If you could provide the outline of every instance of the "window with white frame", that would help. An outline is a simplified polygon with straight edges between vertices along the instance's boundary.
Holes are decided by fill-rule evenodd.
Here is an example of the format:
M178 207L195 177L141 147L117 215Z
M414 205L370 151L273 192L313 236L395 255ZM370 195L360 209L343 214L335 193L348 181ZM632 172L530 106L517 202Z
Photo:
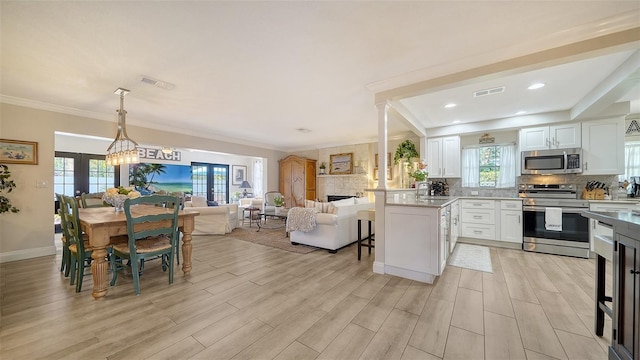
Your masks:
M632 142L625 142L625 173L619 176L619 181L629 180L632 176L640 176L640 141L636 141Z
M462 186L467 187L490 188L513 188L516 184L516 176L515 172L516 164L516 151L515 144L505 144L499 145L477 146L464 148L462 152Z

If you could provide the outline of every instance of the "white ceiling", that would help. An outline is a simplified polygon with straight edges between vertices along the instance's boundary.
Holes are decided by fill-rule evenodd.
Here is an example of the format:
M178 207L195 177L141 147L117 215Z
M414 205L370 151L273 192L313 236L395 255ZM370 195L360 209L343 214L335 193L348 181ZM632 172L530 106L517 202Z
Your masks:
M451 1L381 2L357 1L223 2L218 1L114 2L1 1L0 6L1 60L0 99L5 102L113 120L115 126L118 97L112 93L118 86L132 90L125 100L128 123L218 139L235 139L285 151L368 141L377 138L377 110L374 103L374 93L631 28L640 25L640 1ZM597 57L526 73L490 79L399 100L413 119L426 128L448 125L454 120L468 122L507 117L522 109L532 113L571 109L604 81L639 48L637 44L599 52ZM507 92L473 100L471 92L504 84ZM172 89L158 88L140 81L144 76L175 85ZM640 86L613 101L626 100L640 101ZM548 85L534 92L522 89L536 79ZM406 130L401 121L391 121L390 133ZM452 109L441 108L449 100L459 105ZM299 127L312 130L301 134Z

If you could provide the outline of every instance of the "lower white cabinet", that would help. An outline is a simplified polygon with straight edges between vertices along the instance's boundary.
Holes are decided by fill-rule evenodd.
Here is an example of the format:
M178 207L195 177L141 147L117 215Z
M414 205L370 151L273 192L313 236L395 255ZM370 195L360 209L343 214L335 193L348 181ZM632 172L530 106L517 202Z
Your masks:
M459 236L460 232L460 201L455 201L451 204L450 217L450 245L449 252L453 252Z
M460 222L459 235L463 237L486 240L501 241L512 243L522 244L523 239L522 220L522 200L501 200L469 199L460 199Z
M444 209L432 207L394 206L386 205L385 210L385 243L384 250L385 256L384 265L385 273L432 284L436 276L440 276L446 265L446 258L448 254L448 247L445 241L446 232L443 226L441 213Z
M461 220L460 222L461 230L460 235L464 237L491 240L496 240L496 200L474 199L461 199L460 216Z

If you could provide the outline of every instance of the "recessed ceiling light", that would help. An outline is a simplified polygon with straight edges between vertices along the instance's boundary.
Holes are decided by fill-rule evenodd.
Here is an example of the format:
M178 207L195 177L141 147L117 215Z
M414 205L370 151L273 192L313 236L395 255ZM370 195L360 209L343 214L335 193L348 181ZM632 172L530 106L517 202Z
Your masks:
M535 83L531 85L528 88L529 90L533 90L541 88L545 86L545 83Z
M459 120L455 120L451 123L456 124L462 122Z
M302 128L297 128L296 130L302 133L308 133L312 131L310 129Z
M449 103L444 106L446 108L452 108L457 106L457 104L453 103Z
M527 113L527 111L519 111L514 115L522 115Z

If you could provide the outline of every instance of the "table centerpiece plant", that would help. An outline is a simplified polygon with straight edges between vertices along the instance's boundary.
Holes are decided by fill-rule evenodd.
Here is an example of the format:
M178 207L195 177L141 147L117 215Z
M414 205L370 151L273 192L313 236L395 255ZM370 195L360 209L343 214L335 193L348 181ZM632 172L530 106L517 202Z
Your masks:
M133 199L137 198L141 196L140 192L131 187L126 188L122 186L115 188L108 188L103 195L102 200L106 203L112 205L115 209L116 212L123 211L124 209L124 203L126 199Z
M278 214L283 206L284 206L284 197L281 195L276 195L278 196L274 197L273 201L276 208L275 209L275 213Z

